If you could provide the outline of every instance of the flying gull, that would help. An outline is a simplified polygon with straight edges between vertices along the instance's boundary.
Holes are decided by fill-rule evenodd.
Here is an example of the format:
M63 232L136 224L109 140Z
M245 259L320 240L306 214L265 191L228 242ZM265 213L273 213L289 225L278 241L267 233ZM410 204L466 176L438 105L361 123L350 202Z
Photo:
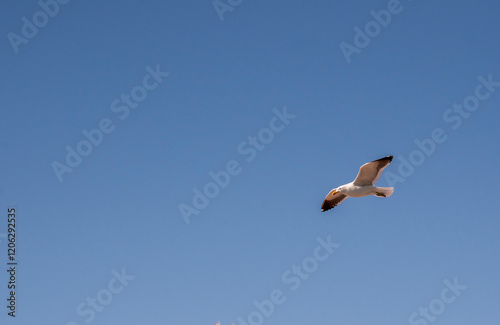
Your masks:
M360 197L372 195L380 197L388 197L393 194L394 188L392 187L378 187L374 186L380 177L384 169L390 164L393 159L393 156L388 156L383 158L367 163L360 167L359 173L353 182L340 186L330 191L323 202L321 209L322 212L332 209L343 201L348 197Z

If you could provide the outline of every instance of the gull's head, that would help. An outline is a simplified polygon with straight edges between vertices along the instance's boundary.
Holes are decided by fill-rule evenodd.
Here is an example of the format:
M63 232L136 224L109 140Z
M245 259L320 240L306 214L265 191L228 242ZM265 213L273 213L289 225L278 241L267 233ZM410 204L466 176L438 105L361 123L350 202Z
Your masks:
M336 188L332 194L334 195L338 193L343 193L344 189L341 185L340 187Z

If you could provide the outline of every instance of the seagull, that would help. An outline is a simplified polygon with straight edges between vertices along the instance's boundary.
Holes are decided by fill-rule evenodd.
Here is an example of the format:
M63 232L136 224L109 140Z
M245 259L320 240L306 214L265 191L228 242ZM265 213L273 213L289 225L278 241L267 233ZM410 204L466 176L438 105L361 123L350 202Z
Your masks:
M383 171L393 160L393 156L386 156L386 157L375 160L362 165L356 178L353 182L343 185L331 190L325 198L321 208L322 212L332 209L343 201L348 197L362 197L372 195L380 197L388 197L393 194L394 188L392 187L378 187L374 186L379 179Z

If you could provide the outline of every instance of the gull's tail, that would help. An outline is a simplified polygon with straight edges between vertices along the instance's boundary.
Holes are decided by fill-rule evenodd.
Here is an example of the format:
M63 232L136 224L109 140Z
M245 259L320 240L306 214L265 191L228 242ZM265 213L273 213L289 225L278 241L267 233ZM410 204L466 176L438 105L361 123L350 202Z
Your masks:
M380 197L388 197L392 195L394 191L394 188L392 187L376 187L375 190L376 191L374 195Z

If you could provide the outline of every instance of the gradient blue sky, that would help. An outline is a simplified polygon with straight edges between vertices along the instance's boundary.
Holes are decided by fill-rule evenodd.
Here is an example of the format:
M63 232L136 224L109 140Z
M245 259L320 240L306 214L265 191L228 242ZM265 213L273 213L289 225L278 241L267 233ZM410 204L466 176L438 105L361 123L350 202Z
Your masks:
M343 42L353 44L356 26L363 29L373 18L369 11L386 9L389 1L243 1L220 20L211 1L72 1L59 7L59 12L15 53L7 35L22 32L23 16L30 20L42 7L35 1L8 1L2 5L0 24L2 34L0 138L1 264L5 268L7 208L14 205L18 211L18 316L13 320L2 305L1 324L88 324L76 311L77 306L107 287L114 269L136 277L98 314L90 324L229 324L257 310L253 302L268 299L272 290L281 290L286 299L263 324L409 324L409 316L440 296L446 279L468 286L436 319L435 324L498 324L499 288L500 219L498 214L500 87L494 86L486 99L455 129L459 113L445 113L475 93L479 76L500 81L499 1L400 1L401 11L348 64L339 46ZM321 202L330 189L353 180L361 164L391 154L397 158L386 170L397 176L402 160L417 155L415 140L430 138L434 129L441 128L447 137L404 181L396 183L393 197L349 199L330 212L320 213ZM210 182L209 172L223 170L230 159L239 162L242 171L187 225L179 212L179 204L192 204L193 190ZM73 148L84 139L82 131L96 128L107 117L115 127L61 183L50 166L55 161L64 163L67 145ZM317 237L329 237L341 246L293 291L281 275L313 254ZM123 120L111 108L112 102L142 83L148 67L171 73ZM276 110L285 108L296 117L249 163L237 146L269 125ZM5 305L7 273L0 273L0 294ZM377 185L387 186L389 181L383 176Z

